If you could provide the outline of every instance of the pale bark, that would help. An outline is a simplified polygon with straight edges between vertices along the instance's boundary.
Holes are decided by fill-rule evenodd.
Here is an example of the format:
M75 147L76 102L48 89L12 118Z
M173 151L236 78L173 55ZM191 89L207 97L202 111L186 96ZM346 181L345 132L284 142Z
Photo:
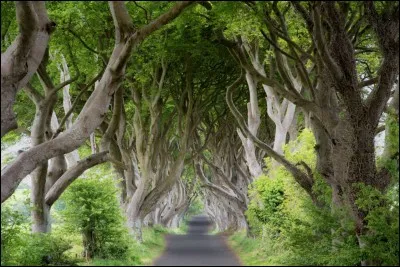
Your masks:
M67 84L63 89L63 105L64 113L67 114L69 110L73 109L72 108L71 97L69 92L70 86L70 84ZM58 68L60 72L60 83L63 83L71 79L68 66L64 56L62 54L62 60L61 64L62 66ZM74 165L80 160L79 155L77 150L72 151L72 152L65 154L66 160L67 158L68 166L70 167ZM67 117L65 124L66 128L67 129L71 128L73 120L73 114L71 114L71 115ZM57 131L59 127L58 122L57 125L55 129L53 129L53 133Z
M241 130L246 133L248 137L252 139L256 145L265 151L267 155L281 164L293 175L294 179L298 182L300 186L306 190L306 191L317 205L321 205L318 200L317 196L315 194L312 189L314 182L313 177L301 170L294 164L290 162L285 158L281 155L275 151L267 144L266 144L253 135L249 130L245 122L243 117L240 113L236 107L233 102L232 95L232 90L238 86L241 81L243 77L241 75L232 85L228 87L226 94L226 99L227 103L237 122Z
M231 204L226 199L219 197L219 195L212 192L207 192L207 200L204 204L206 214L211 218L215 225L218 231L226 231L231 233L235 231L247 228L247 224L244 216L240 213L235 205L231 206Z
M397 78L397 84L394 91L393 97L389 105L389 108L393 108L398 118L399 116L399 89L400 81L398 76Z
M88 157L77 162L77 164L68 169L49 189L46 194L45 197L46 204L50 206L57 200L69 185L83 173L88 169L99 164L106 162L108 159L108 153L106 150L105 152L101 152L97 154L94 154Z
M180 194L179 186L180 185L176 184L175 185L172 189L168 194L166 198L167 205L166 205L161 216L162 217L161 221L162 225L166 226L167 227L171 227L170 225L173 218L176 213L178 205L180 204Z
M56 92L64 86L72 82L76 78L63 81L57 86L54 86L49 76L46 71L47 62L42 62L38 69L38 75L45 92L44 97L29 84L24 90L35 104L36 108L36 112L31 134L33 147L42 144L45 140L49 140L58 127L58 121L54 111L54 106L57 100L57 96ZM44 163L35 170L32 175L32 181L31 202L33 207L32 212L32 219L33 223L32 228L32 232L48 232L51 230L50 217L50 211L51 205L45 204L45 194L50 188L61 176L67 168L66 161L64 155L59 155Z
M294 115L294 117L291 124L290 125L288 130L289 136L290 141L293 141L297 139L298 133L299 131L297 126L298 116L301 110L296 108Z
M275 124L275 137L273 149L279 154L283 155L283 146L286 142L288 132L294 118L296 108L295 104L284 98L280 101L278 96L272 88L266 84L262 84L263 88L266 94L267 108L267 114L272 120ZM300 93L302 88L302 84L299 76L295 78L292 73L292 71L289 66L286 57L283 57L283 63L284 70L287 74L296 92ZM264 76L266 76L263 64L261 64L258 58L253 56L251 59L251 63L256 70ZM247 51L250 56L251 54L250 47L247 44ZM274 75L270 72L270 76ZM275 166L277 164L272 164Z
M58 68L60 72L60 82L62 83L70 79L70 75L68 66L64 56L62 54L61 56L61 64L62 66ZM63 104L64 112L66 113L70 110L72 106L71 99L69 92L70 85L66 85L63 89ZM71 127L73 119L73 115L71 114L66 120L65 124L67 129Z
M50 219L51 221L50 214L51 204L46 203L45 196L48 191L54 185L67 169L67 164L64 155L61 155L49 160L49 165L46 176L45 181L45 190L40 192L41 193L32 198L32 200L40 200L43 211L38 211L41 213L37 214L33 211L33 223L32 232L38 232L47 233L51 231L51 224ZM32 190L37 186L33 184ZM39 205L35 205L36 207Z
M138 91L133 90L134 102L137 108L134 115L134 128L136 139L137 163L140 170L140 178L138 181L137 187L130 198L128 199L126 212L128 220L128 227L132 230L140 231L140 228L137 227L147 214L141 215L142 206L146 197L151 191L155 185L157 179L157 174L162 175L162 173L154 171L152 167L152 161L157 158L160 151L156 140L162 138L158 123L161 119L161 108L156 99L159 94L157 94L151 98L151 96L147 96L143 90L141 96ZM149 107L150 119L150 124L148 129L143 125L140 112L142 103L137 99L143 96L143 100L147 101ZM131 179L135 179L133 176L136 170L132 169L131 172ZM158 91L161 91L163 84L161 79ZM153 77L153 84L156 82L159 77ZM167 170L163 170L165 173ZM140 233L136 233L140 236Z
M277 87L286 91L285 86L267 78L263 65L260 61L258 47L257 43L250 44L241 37L238 42L228 45L232 55L236 57L245 71L246 73L246 79L250 92L254 91L254 81L260 81L266 94L267 106L267 114L275 124L275 138L273 148L274 151L283 156L283 146L286 142L287 138L286 137L293 120L296 108L295 104L286 99L280 100L272 86ZM300 93L302 86L299 75L295 79L285 57L282 61L283 62L282 66L287 76L291 83L293 90L292 92L296 95ZM243 142L245 139L245 135L239 129L238 133L244 145L246 153L248 166L254 176L252 171L254 168L254 159L251 160L247 155L252 154L255 148L251 137L247 137L247 143ZM247 128L251 135L257 137L256 133L253 129L252 114L251 109L249 107ZM273 159L273 167L276 167L280 163ZM271 70L270 76L273 76L273 70ZM246 53L248 54L249 60L247 58ZM247 146L250 143L252 147ZM258 170L261 171L261 166Z
M90 141L92 154L95 154L97 151L97 147L95 135L94 131L91 135L90 133Z
M65 170L66 166L64 157L62 155L52 159L48 162L45 162L35 169L31 176L32 182L31 198L32 210L32 233L40 232L42 233L49 232L51 228L50 221L50 206L46 205L44 198L46 191ZM28 95L35 104L36 107L35 118L32 125L31 138L33 147L34 147L42 143L50 137L52 133L52 126L58 123L53 110L56 99L56 95L51 93L53 86L45 71L46 63L45 63L38 68L41 68L38 74L46 93L44 97L41 95L30 85L25 89Z
M50 207L45 204L44 200L46 180L47 167L47 163L39 167L33 172L31 176L32 182L31 196L32 212L31 211L32 219L32 232L37 233L45 233L50 231L50 221L49 223L50 216L49 211Z
M15 98L17 91L26 85L36 71L45 53L48 43L50 35L56 23L50 21L48 17L44 2L22 1L16 1L16 11L17 21L19 28L19 34L10 46L1 56L1 137L11 130L17 128L17 124L13 108Z
M250 101L247 105L248 113L248 123L249 131L255 136L257 136L258 129L260 125L260 114L258 105L257 90L257 81L250 73L246 72L246 80L248 85L250 97ZM246 156L246 160L251 174L253 179L259 177L262 173L260 161L256 156L256 148L252 140L246 137L238 130L239 137L241 138L245 150Z

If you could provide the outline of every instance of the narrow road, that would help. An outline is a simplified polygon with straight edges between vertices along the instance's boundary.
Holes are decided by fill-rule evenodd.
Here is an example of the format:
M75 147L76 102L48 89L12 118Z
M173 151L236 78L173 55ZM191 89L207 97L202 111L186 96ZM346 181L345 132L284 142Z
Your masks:
M203 216L195 216L189 223L189 227L188 234L184 235L166 235L166 250L154 263L155 266L239 266L241 265L238 258L229 248L222 236L208 235L208 229L211 224L207 217Z

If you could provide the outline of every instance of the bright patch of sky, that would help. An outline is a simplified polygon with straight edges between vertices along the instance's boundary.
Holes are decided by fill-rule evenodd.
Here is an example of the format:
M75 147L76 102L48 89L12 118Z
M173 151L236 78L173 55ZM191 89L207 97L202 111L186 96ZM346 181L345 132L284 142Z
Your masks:
M24 151L30 148L31 144L31 138L25 135L23 135L16 143L12 144L7 144L1 143L1 169L2 169L6 166L8 162L10 162L15 158L17 157L18 153L18 151L22 150ZM31 183L30 175L27 176L27 177L22 180L21 184L26 184L30 187Z

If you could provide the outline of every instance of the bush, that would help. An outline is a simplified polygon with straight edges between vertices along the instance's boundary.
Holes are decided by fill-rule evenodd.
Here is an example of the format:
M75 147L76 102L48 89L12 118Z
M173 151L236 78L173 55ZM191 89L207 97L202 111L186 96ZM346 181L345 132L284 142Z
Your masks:
M359 264L361 257L356 238L354 234L354 225L346 216L346 212L338 210L334 215L328 207L324 209L316 208L307 193L296 183L291 175L283 166L272 168L271 159L266 159L266 164L269 170L268 176L264 175L258 178L249 188L250 202L246 215L250 226L255 235L260 237L262 245L256 246L260 253L267 255L265 264L278 265L354 265ZM284 149L285 157L293 162L305 161L314 171L316 163L316 157L314 151L315 141L313 135L309 130L305 129L297 139L286 145ZM331 194L330 187L317 172L313 174L316 181L313 189L325 203L329 207Z
M375 188L360 183L356 185L360 190L356 203L359 208L368 214L366 217L368 232L363 237L367 244L362 251L365 259L367 259L376 264L383 265L399 265L399 205L398 200L394 201L389 194L384 194ZM397 200L398 198L398 188L397 190Z
M399 265L399 212L398 189L398 174L394 175L393 183L385 193L362 183L356 185L359 192L356 203L362 212L366 214L367 227L368 231L362 238L365 244L364 248L360 249L356 235L355 226L345 206L331 211L331 189L319 174L314 171L315 182L313 190L326 205L326 208L318 208L311 202L310 198L283 167L271 169L271 160L267 158L266 163L270 170L267 177L265 174L252 183L249 190L251 200L246 215L251 229L258 240L245 240L241 237L236 237L231 240L235 243L251 243L256 251L246 252L241 249L245 259L248 258L250 263L258 260L257 252L266 256L262 262L271 265L359 265L362 260L379 265ZM297 139L285 146L285 157L293 162L304 161L314 170L316 159L313 148L315 143L312 133L305 129ZM386 138L396 145L389 147L392 153L398 152L398 141L390 136L398 134L398 127L393 127L393 133ZM379 164L394 173L394 169L384 165L390 162L380 160Z
M19 212L13 210L10 206L6 204L2 204L1 211L1 265L18 265L17 256L18 248L22 245L24 240L23 236L27 227L24 223L25 219L23 215Z
M35 266L36 265L76 265L76 262L69 258L64 255L65 252L72 247L68 242L62 239L54 237L50 234L30 234L25 243L21 248L20 253L20 258L19 265Z
M32 266L55 265L76 265L73 260L65 255L66 251L71 248L68 242L60 238L47 234L31 234L29 231L28 219L24 214L19 211L14 211L9 205L4 204L1 211L1 266L11 265Z
M121 212L116 194L117 190L111 177L102 177L101 173L92 173L91 177L79 180L73 183L66 191L62 197L65 203L65 209L60 211L66 226L66 231L74 231L78 230L82 235L85 252L85 256L89 258L95 257L111 259L123 259L127 257L127 253L129 248L128 231L124 224L124 220Z

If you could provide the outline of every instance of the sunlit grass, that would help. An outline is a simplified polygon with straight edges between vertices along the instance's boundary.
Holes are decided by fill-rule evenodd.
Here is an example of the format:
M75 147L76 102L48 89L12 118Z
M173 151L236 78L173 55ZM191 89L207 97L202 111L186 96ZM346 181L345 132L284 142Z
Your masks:
M269 266L274 265L268 259L268 253L266 244L260 239L247 238L245 231L241 231L243 232L238 232L230 236L228 240L229 245L239 257L245 266Z

